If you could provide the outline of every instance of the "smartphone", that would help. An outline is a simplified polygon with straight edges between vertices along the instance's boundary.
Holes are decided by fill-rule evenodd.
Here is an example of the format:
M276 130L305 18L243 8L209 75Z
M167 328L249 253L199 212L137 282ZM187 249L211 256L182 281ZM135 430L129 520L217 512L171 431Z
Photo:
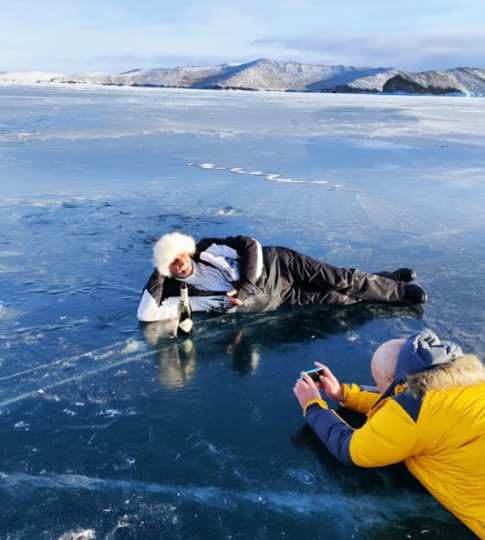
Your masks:
M319 380L320 375L324 374L323 373L323 368L315 368L306 372L314 382L318 382ZM300 375L300 378L303 379L303 377L304 376Z

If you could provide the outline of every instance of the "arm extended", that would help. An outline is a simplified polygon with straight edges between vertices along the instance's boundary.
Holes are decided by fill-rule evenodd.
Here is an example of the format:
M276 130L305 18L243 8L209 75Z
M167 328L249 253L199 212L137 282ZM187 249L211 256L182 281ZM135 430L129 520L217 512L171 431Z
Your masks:
M229 258L237 258L239 262L239 281L237 287L237 299L244 302L256 281L261 277L263 269L263 256L261 244L253 238L248 236L234 236L236 237L216 238L207 238L200 241L197 245L198 252L207 250L214 251L214 254ZM214 245L217 249L210 247Z
M176 319L178 316L177 308L180 301L180 286L177 281L169 278L165 278L159 274L155 269L143 290L137 312L137 319L143 322L149 322L172 319ZM202 311L217 310L221 309L221 297L207 296L190 296L190 305L193 312Z

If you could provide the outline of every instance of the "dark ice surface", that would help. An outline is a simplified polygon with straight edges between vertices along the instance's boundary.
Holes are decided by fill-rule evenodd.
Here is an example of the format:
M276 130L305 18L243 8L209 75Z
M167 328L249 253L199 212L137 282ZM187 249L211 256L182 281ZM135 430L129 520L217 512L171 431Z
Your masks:
M340 466L305 425L292 388L301 370L312 368L315 360L325 361L342 381L372 384L368 361L379 343L429 327L483 358L485 310L485 103L483 99L227 92L75 87L74 88L0 86L0 538L65 540L186 539L467 539L475 536L420 486L402 464L373 471ZM341 308L295 308L257 315L211 316L199 313L191 340L172 341L170 323L139 324L135 316L140 293L151 271L151 247L162 233L180 229L196 237L249 234L265 245L285 245L332 264L377 271L405 266L414 268L430 299L423 307L364 305ZM346 420L358 427L362 419L347 412Z

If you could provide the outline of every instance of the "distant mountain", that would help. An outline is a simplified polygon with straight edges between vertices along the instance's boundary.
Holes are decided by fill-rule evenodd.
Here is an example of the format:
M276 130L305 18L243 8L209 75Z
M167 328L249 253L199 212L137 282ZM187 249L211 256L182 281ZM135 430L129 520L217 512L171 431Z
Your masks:
M6 72L0 73L0 83L28 84L38 82L45 82L61 84L84 84L130 86L191 88L206 89L343 93L396 93L419 94L458 94L472 96L485 96L485 70L469 68L460 68L444 71L431 71L416 73L401 71L395 68L381 68L315 65L290 62L279 62L263 59L243 64L224 64L216 66L196 67L184 67L148 70L137 69L124 73L112 75L100 72L69 75L50 74L38 72L10 73Z
M462 94L476 96L481 96L485 95L485 70L470 68L459 68L445 71L429 71L415 74L404 72L398 73L395 77L391 78L384 84L383 91L387 93L395 93L397 92L419 94L433 94L437 95L452 94Z
M210 67L187 67L146 70L134 70L122 74L114 75L110 75L102 73L67 75L55 78L50 82L75 84L80 83L110 85L133 86L179 87L191 87L199 82L216 75L223 74L226 70L231 68L225 65Z
M382 93L384 84L390 79L400 72L396 69L392 68L360 68L363 70L358 72L354 71L345 73L339 76L336 76L329 80L321 82L309 89L315 91L337 93Z
M91 74L69 75L55 78L50 82L65 83L80 83L114 85L173 87L183 87L187 88L283 91L364 92L381 92L384 83L400 71L394 69L372 68L366 67L324 66L289 62L285 63L261 59L247 64L233 65L224 64L210 67L187 67L151 70L135 70L121 75L110 75L99 73Z
M200 88L233 89L292 91L318 91L329 88L334 88L339 81L346 82L368 75L369 71L377 71L366 67L360 68L341 66L326 66L296 63L291 62L285 63L261 59L254 62L240 65L193 85Z
M58 77L60 77L63 75L56 73L49 73L37 71L26 71L22 72L0 72L0 83L15 83L19 84L23 83L26 84L44 82L52 82L52 80Z

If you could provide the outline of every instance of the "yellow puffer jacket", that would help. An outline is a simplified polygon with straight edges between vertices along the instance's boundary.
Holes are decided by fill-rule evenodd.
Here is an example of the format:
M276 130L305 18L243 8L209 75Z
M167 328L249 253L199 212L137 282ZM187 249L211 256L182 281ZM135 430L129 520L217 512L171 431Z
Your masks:
M329 410L324 400L315 400L307 404L305 411L307 421L333 454L344 463L365 467L379 467L404 461L408 469L441 503L461 520L480 538L485 539L485 384L442 391L430 391L421 399L411 397L407 391L385 399L372 408L380 396L376 393L361 391L357 385L343 385L345 401L341 403L345 407L368 415L368 420L362 428L355 430L346 425L335 412Z

